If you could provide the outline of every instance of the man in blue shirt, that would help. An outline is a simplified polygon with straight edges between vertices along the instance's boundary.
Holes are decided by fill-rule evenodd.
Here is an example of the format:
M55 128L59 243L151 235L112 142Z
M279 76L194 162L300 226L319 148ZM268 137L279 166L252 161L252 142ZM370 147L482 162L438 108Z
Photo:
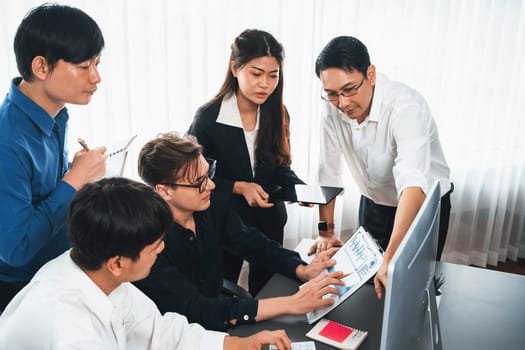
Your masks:
M100 80L97 68L104 40L98 25L86 14L78 9L65 6L45 4L30 11L18 27L14 42L14 48L17 64L21 77L13 79L8 94L0 107L0 311L9 301L32 277L43 264L69 248L65 224L68 206L75 192L85 184L103 176L105 172L105 147L77 152L72 163L68 165L65 144L68 117L65 103L88 104Z

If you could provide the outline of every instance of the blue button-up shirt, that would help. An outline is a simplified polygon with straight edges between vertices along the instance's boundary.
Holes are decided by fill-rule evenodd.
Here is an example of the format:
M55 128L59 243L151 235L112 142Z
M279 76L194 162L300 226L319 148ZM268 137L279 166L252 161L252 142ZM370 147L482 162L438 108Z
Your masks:
M68 117L67 109L63 108L54 119L42 108L22 93L17 87L21 80L17 78L12 81L8 95L0 106L0 281L10 282L15 281L29 281L37 270L45 263L69 248L65 225L69 203L75 192L74 188L61 180L68 169L65 141Z

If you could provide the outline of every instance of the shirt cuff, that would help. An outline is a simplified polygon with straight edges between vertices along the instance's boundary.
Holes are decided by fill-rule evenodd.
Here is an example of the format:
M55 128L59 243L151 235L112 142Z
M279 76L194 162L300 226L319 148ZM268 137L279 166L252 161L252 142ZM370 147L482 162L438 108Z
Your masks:
M63 180L60 180L56 188L56 191L61 193L65 196L69 197L71 200L72 198L76 192L76 189L68 183Z
M258 300L254 299L238 299L238 305L237 312L234 318L237 319L237 324L255 323L256 321L255 317L256 317L258 309Z
M229 335L227 333L219 332L215 331L205 330L205 336L200 345L199 349L222 349L223 347L224 342L224 338Z
M290 260L289 264L285 265L285 270L281 273L284 275L288 277L297 279L298 278L296 274L297 267L300 265L308 265L307 263L302 260L297 252L293 252L297 255L290 259Z

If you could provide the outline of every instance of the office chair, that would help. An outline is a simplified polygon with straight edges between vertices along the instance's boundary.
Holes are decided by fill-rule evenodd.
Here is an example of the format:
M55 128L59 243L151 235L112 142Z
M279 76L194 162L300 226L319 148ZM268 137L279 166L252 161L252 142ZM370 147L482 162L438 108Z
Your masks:
M223 295L236 297L240 299L249 299L253 298L250 293L243 288L237 284L231 281L224 278L223 279L222 287L221 291Z

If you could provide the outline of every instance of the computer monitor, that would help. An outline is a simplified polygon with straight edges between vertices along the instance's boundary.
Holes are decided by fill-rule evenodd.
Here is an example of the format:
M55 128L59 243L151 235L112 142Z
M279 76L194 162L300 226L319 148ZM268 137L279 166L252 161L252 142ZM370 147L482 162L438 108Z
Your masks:
M413 350L424 349L441 350L442 346L440 328L436 302L434 282L440 207L440 189L439 182L435 181L423 204L389 264L382 325L381 350L409 349Z

